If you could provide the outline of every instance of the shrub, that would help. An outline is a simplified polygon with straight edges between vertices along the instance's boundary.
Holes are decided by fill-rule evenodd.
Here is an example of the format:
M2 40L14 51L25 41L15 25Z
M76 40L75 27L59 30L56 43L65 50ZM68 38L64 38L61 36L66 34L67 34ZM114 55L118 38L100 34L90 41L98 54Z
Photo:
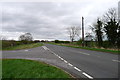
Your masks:
M36 43L41 42L39 40L35 40L34 43Z
M3 49L6 48L15 46L25 44L30 44L35 42L32 41L27 41L23 40L25 41L20 41L8 40L2 40L2 47Z
M60 41L58 40L53 41L56 43L60 43Z

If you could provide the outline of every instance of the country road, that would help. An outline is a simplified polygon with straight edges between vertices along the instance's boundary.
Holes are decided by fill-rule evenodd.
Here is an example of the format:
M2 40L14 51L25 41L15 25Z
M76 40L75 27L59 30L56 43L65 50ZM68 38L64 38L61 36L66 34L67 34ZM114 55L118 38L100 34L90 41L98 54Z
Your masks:
M75 48L73 48L61 46L49 44L45 44L44 46L35 48L22 50L8 51L2 51L2 58L15 58L30 59L34 60L43 61L50 64L57 66L63 69L68 72L74 76L78 78L86 78L90 79L101 78L110 78L114 80L119 80L118 77L120 77L119 71L120 69L118 69L119 67L120 62L118 58L118 55L108 53L93 51L81 49Z

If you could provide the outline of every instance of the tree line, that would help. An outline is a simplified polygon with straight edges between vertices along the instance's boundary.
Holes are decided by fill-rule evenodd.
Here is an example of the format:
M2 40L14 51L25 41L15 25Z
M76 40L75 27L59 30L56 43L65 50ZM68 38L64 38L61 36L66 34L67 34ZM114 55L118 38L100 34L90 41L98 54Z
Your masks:
M120 48L120 24L119 22L120 20L118 20L117 11L115 8L112 8L108 10L103 16L103 17L97 19L94 24L90 26L90 28L92 31L92 33L86 33L86 37L85 38L90 41L90 40L96 42L97 46L100 47L105 47L103 46L107 44L107 47L118 48ZM81 30L77 28L79 27L77 27L73 26L75 27L70 27L66 30L68 30L68 32L71 42L74 42L75 38L75 37L80 35L79 31ZM83 42L80 40L79 40L79 41ZM84 44L86 42L85 40ZM94 34L96 35L93 35Z
M108 46L113 48L117 48L118 47L119 49L120 45L120 24L117 16L117 12L115 8L112 8L108 10L109 11L105 13L101 19L99 17L96 22L91 28L92 30L95 34L97 42L99 47L102 47L104 45L103 42L104 39L107 38L106 41L108 41Z
M33 37L31 33L27 33L20 35L18 39L19 39L19 41L11 40L7 40L7 38L5 37L1 37L2 43L2 49L11 47L25 44L30 44L40 42L39 40L33 40ZM0 46L0 48L1 48L1 47Z

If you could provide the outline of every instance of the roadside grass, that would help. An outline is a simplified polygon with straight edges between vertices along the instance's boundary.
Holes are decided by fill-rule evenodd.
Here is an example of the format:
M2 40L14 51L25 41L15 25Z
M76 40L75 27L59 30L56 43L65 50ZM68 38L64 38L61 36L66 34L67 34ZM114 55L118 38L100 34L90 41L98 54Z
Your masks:
M2 77L2 59L0 59L0 80Z
M79 46L75 45L66 44L54 43L49 42L48 44L51 44L63 46L70 47L83 49L95 51L106 52L111 53L120 54L120 51L118 50L112 50L104 49L96 48L84 47Z
M4 48L1 49L3 50L16 50L25 49L37 47L44 45L41 43L33 43L31 44L24 44L16 46Z
M2 59L2 76L3 80L5 78L71 78L71 76L60 69L57 68L49 65L42 62L35 61L31 60L19 59Z

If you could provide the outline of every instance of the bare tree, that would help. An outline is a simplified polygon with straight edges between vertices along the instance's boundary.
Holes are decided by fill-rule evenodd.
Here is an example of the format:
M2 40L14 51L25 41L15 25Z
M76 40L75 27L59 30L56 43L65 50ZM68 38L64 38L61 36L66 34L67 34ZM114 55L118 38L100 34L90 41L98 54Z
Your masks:
M117 12L116 8L110 8L103 16L103 22L105 23L112 20L113 22L113 20L117 20Z
M80 34L80 28L75 26L71 26L73 27L68 27L67 29L71 42L73 42L77 36L78 38Z
M32 41L33 39L32 35L30 34L32 33L26 33L22 35L20 35L19 40L22 41L23 40L28 41Z

